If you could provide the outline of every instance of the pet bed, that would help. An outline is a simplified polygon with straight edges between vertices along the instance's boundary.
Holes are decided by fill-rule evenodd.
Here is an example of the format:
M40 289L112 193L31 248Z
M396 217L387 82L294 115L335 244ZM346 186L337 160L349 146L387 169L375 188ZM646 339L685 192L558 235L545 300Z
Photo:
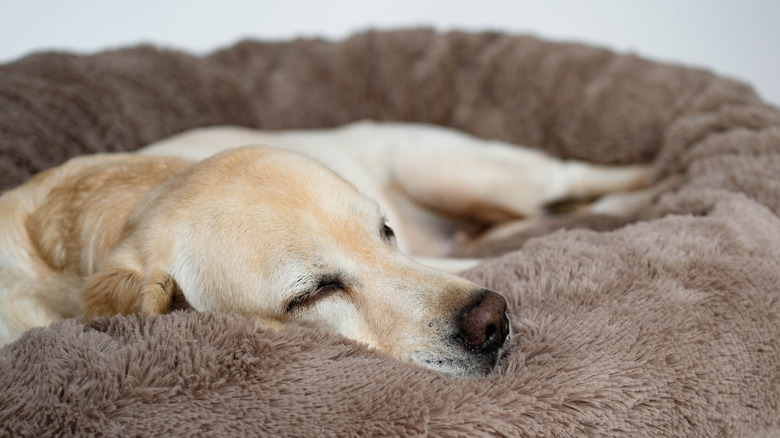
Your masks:
M360 119L411 121L446 125L483 137L539 147L555 155L606 163L652 162L660 180L671 176L675 182L638 216L603 227L596 217L582 218L520 233L499 244L470 251L493 257L464 275L507 296L513 330L512 351L496 374L485 378L453 380L369 350L337 336L304 331L269 332L238 316L181 312L154 318L139 316L101 318L86 325L72 319L32 331L0 352L0 435L217 436L710 436L777 437L780 432L780 110L763 103L748 86L699 70L658 63L581 45L543 42L533 37L409 30L361 33L343 41L244 42L201 58L145 46L86 56L58 53L35 54L0 67L0 187L9 189L35 173L78 154L128 150L193 127L227 124L273 129L329 127Z

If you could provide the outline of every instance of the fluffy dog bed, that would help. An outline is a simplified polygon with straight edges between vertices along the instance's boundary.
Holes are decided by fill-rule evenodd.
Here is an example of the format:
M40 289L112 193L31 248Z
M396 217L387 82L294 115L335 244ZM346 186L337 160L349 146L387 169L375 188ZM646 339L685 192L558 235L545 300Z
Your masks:
M0 69L0 186L10 188L36 172L82 152L130 150L185 129L219 123L268 128L316 128L362 119L415 121L448 125L480 136L537 146L557 155L611 163L653 162L660 178L677 179L639 218L618 220L605 227L597 218L581 218L526 232L494 246L469 251L496 256L466 274L472 280L504 293L510 303L513 351L494 377L455 381L384 356L336 336L300 331L270 332L232 315L179 313L153 318L138 316L103 318L86 325L70 320L32 331L0 352L0 435L20 435L343 436L778 436L780 429L780 111L763 103L748 86L697 70L661 64L593 48L497 34L436 33L422 30L361 34L339 43L310 40L279 43L245 42L202 58L142 46L88 57L49 53L30 56Z

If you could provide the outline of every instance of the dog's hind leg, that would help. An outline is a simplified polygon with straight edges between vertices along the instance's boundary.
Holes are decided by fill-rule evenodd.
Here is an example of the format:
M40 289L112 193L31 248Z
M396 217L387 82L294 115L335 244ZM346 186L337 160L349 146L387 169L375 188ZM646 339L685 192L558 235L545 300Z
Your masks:
M524 217L545 216L549 204L562 200L598 197L605 194L628 191L644 187L651 181L652 169L645 165L614 166L598 165L572 160L561 160L535 150L495 141L487 141L452 131L443 129L423 131L409 142L396 144L391 150L392 167L391 172L393 183L415 201L430 208L461 217L466 217L489 223L494 223Z

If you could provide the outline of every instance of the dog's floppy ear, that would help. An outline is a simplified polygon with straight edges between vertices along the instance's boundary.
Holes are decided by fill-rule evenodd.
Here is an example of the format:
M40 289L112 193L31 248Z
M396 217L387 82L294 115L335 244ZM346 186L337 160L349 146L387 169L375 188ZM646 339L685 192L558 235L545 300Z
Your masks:
M135 270L122 267L118 267L102 271L92 276L88 279L81 296L82 310L84 320L89 320L97 316L103 315L141 313L152 315L168 313L174 310L187 309L189 306L182 292L173 278L166 271L157 269L145 275Z

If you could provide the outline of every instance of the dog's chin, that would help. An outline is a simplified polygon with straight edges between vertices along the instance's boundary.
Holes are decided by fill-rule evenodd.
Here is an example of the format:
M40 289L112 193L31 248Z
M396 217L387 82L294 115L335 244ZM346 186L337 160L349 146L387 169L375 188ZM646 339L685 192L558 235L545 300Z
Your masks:
M483 377L491 374L495 372L499 366L500 360L508 354L509 337L503 346L494 352L489 354L474 356L466 352L459 352L456 354L439 354L426 351L418 351L412 354L411 361L420 366L430 369L450 378L468 378Z

